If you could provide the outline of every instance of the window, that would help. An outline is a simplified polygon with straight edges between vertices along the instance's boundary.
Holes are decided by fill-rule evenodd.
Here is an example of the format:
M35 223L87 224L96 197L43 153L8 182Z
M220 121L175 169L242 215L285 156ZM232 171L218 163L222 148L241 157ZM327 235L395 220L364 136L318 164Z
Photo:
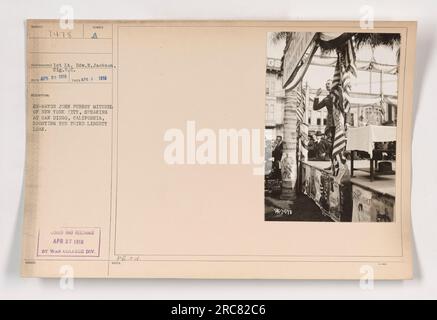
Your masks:
M274 93L275 95L275 79L272 79L270 82L269 89L273 95Z
M274 119L274 104L269 104L267 105L266 106L266 120L271 121L275 120Z
M327 120L325 117L323 120L323 125L326 125L327 124Z
M317 125L321 125L321 119L319 118L317 118L316 122L317 120L316 124L317 122Z
M308 124L311 124L311 117L308 117Z

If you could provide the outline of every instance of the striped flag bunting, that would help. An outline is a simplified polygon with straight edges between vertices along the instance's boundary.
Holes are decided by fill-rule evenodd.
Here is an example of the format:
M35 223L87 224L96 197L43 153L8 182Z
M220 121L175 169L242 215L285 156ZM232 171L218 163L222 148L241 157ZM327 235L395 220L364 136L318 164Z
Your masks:
M337 49L337 61L335 69L331 92L333 95L334 109L333 107L334 116L335 130L332 153L332 156L335 160L339 158L341 162L345 163L346 159L344 155L344 151L346 148L345 119L346 114L350 111L350 105L351 77L356 77L356 58L354 46L354 40L352 36L344 45Z
M305 116L306 104L305 106L306 95L305 90L302 88L298 89L297 90L297 103L296 101L297 109L296 107L297 120L299 123L303 122L304 114Z
M354 46L354 37L348 40L344 46L340 47L337 51L337 61L334 74L333 83L333 87L341 84L343 101L341 108L344 113L348 113L350 110L350 102L351 80L351 76L356 77L356 56Z

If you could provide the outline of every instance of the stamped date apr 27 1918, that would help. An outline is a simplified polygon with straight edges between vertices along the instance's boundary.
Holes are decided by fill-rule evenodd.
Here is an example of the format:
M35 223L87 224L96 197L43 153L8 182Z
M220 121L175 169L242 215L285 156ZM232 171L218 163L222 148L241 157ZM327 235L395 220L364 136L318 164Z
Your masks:
M60 227L47 230L40 230L38 237L38 256L67 257L98 257L100 254L100 228L78 227L69 228L65 227Z

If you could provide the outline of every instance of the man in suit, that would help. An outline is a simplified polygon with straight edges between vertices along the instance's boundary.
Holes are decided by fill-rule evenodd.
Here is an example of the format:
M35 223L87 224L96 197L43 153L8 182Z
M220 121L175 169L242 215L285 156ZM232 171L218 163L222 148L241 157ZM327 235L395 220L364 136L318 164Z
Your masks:
M326 155L331 161L331 167L325 169L327 170L332 169L334 172L334 160L332 155L333 143L335 136L334 108L334 95L331 91L332 87L332 80L328 79L326 82L325 87L328 92L328 95L320 101L319 98L322 92L321 87L317 90L313 105L313 110L320 110L326 107L327 111L327 118L325 132L326 137L324 142Z
M283 150L283 143L282 136L277 136L276 139L276 143L274 148L272 152L273 160L273 170L274 176L278 178L279 179L281 178L280 161L282 160Z
M315 152L315 160L318 161L323 161L328 159L329 161L329 154L330 146L328 141L325 137L324 134L319 131L317 131L315 135L316 139L315 140L314 148Z
M316 140L313 135L309 135L308 148L308 160L313 160L315 159L317 155L316 154Z
M320 100L319 98L323 90L320 88L317 90L313 105L313 110L317 111L322 109L322 108L326 107L328 115L327 116L327 122L326 126L325 133L328 139L332 142L334 138L335 132L335 127L333 115L333 111L334 105L333 100L333 96L331 95L332 81L331 79L327 79L325 86L327 91L328 91L328 95L324 99Z

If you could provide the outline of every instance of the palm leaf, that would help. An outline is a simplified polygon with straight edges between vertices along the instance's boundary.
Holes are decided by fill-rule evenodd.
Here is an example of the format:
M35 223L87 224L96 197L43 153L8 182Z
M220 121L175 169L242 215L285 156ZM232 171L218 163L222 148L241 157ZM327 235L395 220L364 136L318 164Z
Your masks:
M400 44L400 34L394 33L396 34L390 33L358 33L354 35L357 48L364 46L369 46L373 48L380 46L387 46L393 48Z
M273 32L271 37L271 41L275 44L283 40L289 41L288 40L291 34L291 32Z
M357 50L364 46L369 46L373 48L380 46L386 46L392 48L399 46L400 42L400 34L384 33L358 33L352 34L351 32L350 36L354 36ZM329 43L324 43L326 42L316 40L321 48L322 53L328 53L333 51L337 49L332 47L331 47ZM315 38L318 39L318 37Z

